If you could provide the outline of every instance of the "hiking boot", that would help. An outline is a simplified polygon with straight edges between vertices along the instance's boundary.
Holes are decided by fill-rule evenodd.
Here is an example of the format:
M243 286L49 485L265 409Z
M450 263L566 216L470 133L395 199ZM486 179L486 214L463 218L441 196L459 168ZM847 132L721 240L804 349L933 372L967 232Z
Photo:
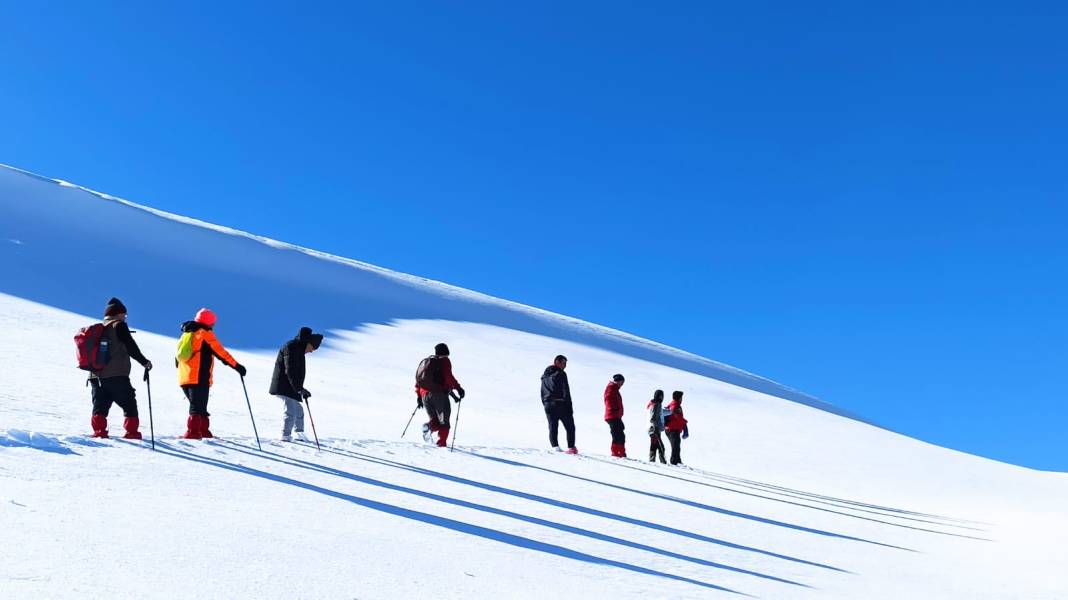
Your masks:
M290 435L284 434L280 437L280 441L285 442L292 442L292 438Z
M301 442L309 442L310 440L305 435L303 431L295 431L293 434L293 438Z
M573 455L577 455L578 451L576 447L571 447L566 450L566 454Z

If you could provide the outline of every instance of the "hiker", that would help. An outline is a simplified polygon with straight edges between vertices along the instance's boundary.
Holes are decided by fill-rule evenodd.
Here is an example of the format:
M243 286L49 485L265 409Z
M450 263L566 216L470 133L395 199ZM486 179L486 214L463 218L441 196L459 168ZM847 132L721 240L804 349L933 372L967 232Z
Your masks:
M291 431L299 441L309 441L304 434L304 410L301 403L312 395L304 386L305 374L305 355L317 350L323 341L323 334L312 333L312 328L302 327L297 336L283 345L278 353L271 381L269 392L283 401L284 409L282 434L280 439L284 442L292 442Z
M107 416L113 403L122 408L124 415L124 439L143 439L139 429L139 420L135 390L130 381L131 357L149 371L153 365L142 353L133 338L127 322L127 309L119 299L111 298L105 307L103 324L104 330L101 339L106 341L108 360L103 369L91 373L89 379L92 389L92 409L91 424L94 437L108 438Z
M562 421L566 433L568 454L578 454L575 445L575 427L573 413L573 407L568 380L565 370L567 366L567 358L561 354L554 358L554 363L546 368L541 378L541 393L542 401L549 428L549 439L552 449L556 451L561 451L558 442L558 426Z
M684 417L683 410L681 406L683 397L683 391L674 391L672 396L673 400L669 405L665 422L665 427L667 436L671 445L670 463L673 465L681 465L681 439L687 439L689 436L687 420Z
M452 391L456 391L459 397L453 396L457 403L465 397L465 391L453 375L449 347L444 343L440 343L435 346L433 355L422 360L417 368L415 385L418 407L424 408L430 420L422 426L424 440L431 443L433 431L438 433L436 445L440 447L446 447L450 428L451 406L449 402Z
M650 421L650 425L648 431L650 438L649 462L655 462L658 454L661 463L665 465L665 449L661 433L665 429L662 411L663 407L664 394L663 390L656 390L647 407L649 411Z
M626 379L620 374L615 374L607 385L604 392L605 413L604 420L608 423L612 437L611 452L613 457L626 458L624 425L622 419L624 411L620 390Z
M210 387L213 382L214 357L218 356L221 360L244 377L247 371L222 345L212 331L217 320L216 315L209 309L203 308L197 312L194 320L183 323L181 327L183 334L179 342L175 364L178 369L178 382L189 402L189 416L187 422L187 430L183 437L188 439L214 438L210 430L210 415L207 410Z

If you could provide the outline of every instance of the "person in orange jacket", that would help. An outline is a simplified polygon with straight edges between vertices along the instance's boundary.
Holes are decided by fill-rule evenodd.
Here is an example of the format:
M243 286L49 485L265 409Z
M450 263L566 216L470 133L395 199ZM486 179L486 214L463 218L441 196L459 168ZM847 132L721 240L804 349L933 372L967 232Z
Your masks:
M202 308L196 315L194 320L183 323L176 361L178 372L178 382L190 404L185 439L214 438L210 430L210 415L207 410L210 387L213 382L214 357L218 357L229 366L237 371L242 378L246 375L246 368L238 363L216 338L213 329L217 319L215 314L207 308Z

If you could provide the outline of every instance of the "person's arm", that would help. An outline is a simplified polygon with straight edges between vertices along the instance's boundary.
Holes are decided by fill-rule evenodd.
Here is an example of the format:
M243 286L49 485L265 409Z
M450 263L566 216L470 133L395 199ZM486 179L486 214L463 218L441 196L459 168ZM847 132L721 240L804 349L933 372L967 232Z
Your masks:
M132 335L127 323L123 321L119 321L115 326L115 330L118 340L126 346L128 354L144 367L150 362L142 353Z
M569 381L566 372L561 371L560 374L562 376L563 394L563 398L568 402L572 402L569 385Z
M295 356L291 346L287 345L283 352L283 360L287 377L293 391L299 395L303 388L306 371L305 366L305 357L302 349L298 349Z
M446 390L450 391L455 390L461 392L460 396L463 397L463 389L461 385L454 376L450 359L445 356L442 360L442 369Z
M208 344L210 349L222 360L231 367L236 369L240 365L236 360L223 346L218 340L214 333L209 330L204 333L203 342Z

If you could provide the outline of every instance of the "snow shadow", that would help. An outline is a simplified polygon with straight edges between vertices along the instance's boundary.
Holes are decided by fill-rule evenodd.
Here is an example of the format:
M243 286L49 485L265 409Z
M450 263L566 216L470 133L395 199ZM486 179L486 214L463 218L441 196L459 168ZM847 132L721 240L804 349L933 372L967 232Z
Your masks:
M380 481L300 459L271 452L265 450L261 452L234 442L224 442L233 446L235 451L259 458L263 458L291 466L310 470L392 490L411 494L445 503L481 511L605 542L612 543L633 549L642 550L670 558L694 563L703 566L720 569L796 586L811 587L806 584L750 570L689 556L625 539L518 513ZM371 456L351 456L342 451L328 447L322 451L404 470L422 475L439 476L447 480L462 483L496 491L505 489L460 478L441 474L425 469Z
M505 488L406 464L349 450L325 446L322 451L394 467L419 473L423 475L472 486L481 489L546 504L558 508L562 508L589 515L643 527L730 548L759 554L788 561L845 573L849 571L832 566L738 544L667 526L660 523L631 518L584 506ZM461 450L464 454L510 463L505 459L498 459ZM635 491L619 486L613 486L626 491ZM518 463L512 466L528 466Z
M468 291L232 231L221 231L163 216L148 209L0 165L0 239L18 239L20 244L0 244L0 292L85 315L99 315L112 295L121 298L129 309L131 326L177 337L179 325L203 306L211 307L219 316L218 333L224 344L242 348L275 348L306 324L321 330L352 330L366 324L385 324L404 319L434 319L488 324L570 341L669 366L859 420L857 416L805 394L735 368L616 331Z
M13 429L0 430L0 447L23 448L29 448L55 454L66 455L79 455L74 450L68 447L56 437L39 433Z
M632 564L596 556L517 535L436 515L413 510L341 492L269 472L211 457L200 456L172 446L166 442L157 441L157 451L181 459L287 485L352 503L361 507L387 514L502 543L516 547L592 564L613 567L639 574L653 576L713 590L748 596L749 595L725 587ZM359 478L362 482L434 498L433 494L396 486L368 478ZM265 458L260 454L249 453L260 458Z
M618 467L635 470L649 474L681 481L697 485L795 506L900 528L940 535L983 541L993 541L989 539L957 533L941 531L877 519L814 506L725 487L713 484L693 480L675 475L628 465L621 462L598 458L585 455L584 459L596 461ZM692 501L659 494L637 490L630 490L635 493L659 498L715 512L735 516L734 511L730 511ZM601 482L595 482L606 486L627 489L617 485ZM493 460L499 460L491 457L483 457Z

